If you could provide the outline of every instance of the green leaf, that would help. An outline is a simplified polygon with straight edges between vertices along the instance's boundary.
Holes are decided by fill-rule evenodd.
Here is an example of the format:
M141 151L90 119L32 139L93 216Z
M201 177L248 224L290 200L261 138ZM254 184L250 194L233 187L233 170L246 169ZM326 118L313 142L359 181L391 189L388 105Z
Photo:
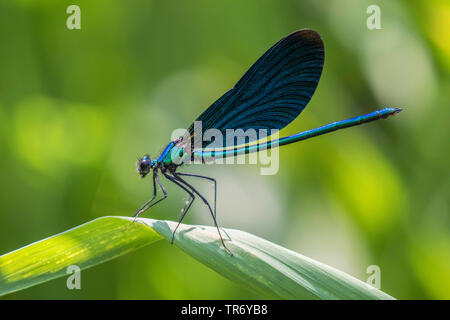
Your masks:
M392 297L347 274L309 258L248 233L239 230L223 229L226 245L233 252L233 256L223 249L216 229L212 227L185 225L180 225L175 237L175 245L196 259L224 276L271 298L294 299L393 299ZM147 219L137 219L136 223L131 223L132 218L124 217L103 217L4 255L0 257L0 295L26 288L33 285L66 275L66 268L70 265L76 264L82 269L107 261L163 238L170 240L176 226L176 222Z
M93 266L110 260L137 249L143 246L162 239L160 235L150 228L140 223L131 223L124 219L109 217L102 217L56 235L31 244L22 248L0 256L0 296L60 277L67 275L66 271L68 266L76 265L82 269L86 269Z

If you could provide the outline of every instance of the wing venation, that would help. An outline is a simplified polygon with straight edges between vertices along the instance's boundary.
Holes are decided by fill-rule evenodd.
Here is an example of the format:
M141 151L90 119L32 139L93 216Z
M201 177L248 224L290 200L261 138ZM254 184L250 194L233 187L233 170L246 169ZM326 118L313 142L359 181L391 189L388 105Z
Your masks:
M224 139L222 146L226 147L226 129L241 129L245 131L249 129L276 129L280 130L286 126L298 116L310 100L317 86L322 72L324 60L324 48L322 40L318 33L310 29L302 29L291 34L282 39L274 45L262 56L257 60L231 90L227 92L199 116L196 120L202 122L202 135L209 129L214 128L221 131ZM184 140L190 139L192 145L196 134L192 123ZM206 148L210 142L202 142L202 148Z

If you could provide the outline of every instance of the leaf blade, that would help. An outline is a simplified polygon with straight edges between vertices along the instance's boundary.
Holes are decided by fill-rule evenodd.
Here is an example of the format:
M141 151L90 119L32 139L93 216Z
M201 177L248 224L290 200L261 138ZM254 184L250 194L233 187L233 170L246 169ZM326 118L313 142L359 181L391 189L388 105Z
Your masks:
M33 243L4 255L0 256L0 296L9 293L24 289L37 284L66 275L66 268L71 265L78 265L82 270L110 260L163 238L153 230L141 224L123 223L123 219L119 220L111 217L102 217L61 233Z
M222 247L216 229L212 227L180 225L175 238L175 244L199 261L203 263L222 275L269 297L287 299L395 299L387 294L355 278L336 269L251 234L239 230L227 229L222 229L231 237L232 241L226 241L227 247L233 252L234 256L230 256ZM170 239L176 226L176 222L147 219L138 219L143 223L147 224L166 238Z
M372 287L365 283L338 270L251 234L239 230L223 229L224 234L230 236L232 241L226 240L227 245L234 255L230 256L222 246L216 229L211 227L185 225L181 224L175 236L175 245L199 261L225 277L271 298L282 299L394 299L385 293ZM4 255L0 256L0 296L66 275L65 268L76 263L82 270L117 257L164 238L170 240L177 223L172 221L165 221L140 218L134 224L131 217L102 217L43 240L34 243Z

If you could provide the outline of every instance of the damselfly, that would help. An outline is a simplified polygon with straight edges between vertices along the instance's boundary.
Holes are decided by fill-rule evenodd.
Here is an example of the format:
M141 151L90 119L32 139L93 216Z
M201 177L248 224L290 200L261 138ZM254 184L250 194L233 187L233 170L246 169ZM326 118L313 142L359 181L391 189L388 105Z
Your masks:
M142 178L153 172L153 196L136 212L135 217L167 198L167 193L160 180L160 174L185 191L189 196L172 236L172 243L176 231L197 196L205 203L212 217L224 248L231 254L230 250L226 247L216 220L217 183L214 178L200 175L178 172L178 168L187 162L199 159L204 162L219 157L226 157L246 154L303 140L341 129L381 119L385 119L401 111L401 108L386 108L364 115L336 122L290 136L255 144L261 137L256 136L242 144L211 150L205 142L196 143L196 137L213 128L227 136L227 130L243 130L254 129L281 130L298 116L310 100L317 86L322 72L324 60L324 48L322 40L318 33L310 29L302 29L287 36L279 41L257 60L232 89L227 92L200 115L197 119L201 124L201 130L195 130L195 124L191 125L184 136L170 142L158 157L153 160L148 154L138 160L137 169ZM206 198L184 179L184 177L194 177L208 180L214 183L214 210ZM163 196L157 200L157 183L161 189Z

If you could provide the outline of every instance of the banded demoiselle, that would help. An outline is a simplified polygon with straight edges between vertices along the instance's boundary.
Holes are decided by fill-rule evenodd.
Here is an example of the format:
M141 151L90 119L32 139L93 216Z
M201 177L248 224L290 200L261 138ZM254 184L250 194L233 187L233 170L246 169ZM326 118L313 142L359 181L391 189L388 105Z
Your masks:
M172 236L172 244L177 229L190 208L197 195L208 208L218 232L223 246L231 254L230 250L226 247L216 220L217 183L214 178L200 175L178 172L178 168L189 161L200 159L204 162L215 157L235 156L239 154L246 154L303 140L341 129L381 119L385 119L401 111L401 108L385 108L368 114L337 122L289 136L256 144L250 143L260 138L249 139L246 143L220 149L209 150L204 142L194 149L196 137L205 133L207 129L215 128L225 136L228 129L237 130L260 129L279 130L285 127L298 116L310 100L317 86L322 72L324 60L324 47L322 39L316 31L309 29L302 29L288 35L274 45L257 60L232 89L227 92L200 115L196 120L202 123L200 132L195 132L193 123L184 136L170 142L156 159L152 159L148 154L139 159L137 169L142 179L151 171L153 175L153 196L136 212L135 217L167 198L167 193L159 178L159 173L186 192L189 196ZM207 199L182 177L188 176L208 180L214 182L214 211ZM164 196L157 200L157 183L161 189Z

